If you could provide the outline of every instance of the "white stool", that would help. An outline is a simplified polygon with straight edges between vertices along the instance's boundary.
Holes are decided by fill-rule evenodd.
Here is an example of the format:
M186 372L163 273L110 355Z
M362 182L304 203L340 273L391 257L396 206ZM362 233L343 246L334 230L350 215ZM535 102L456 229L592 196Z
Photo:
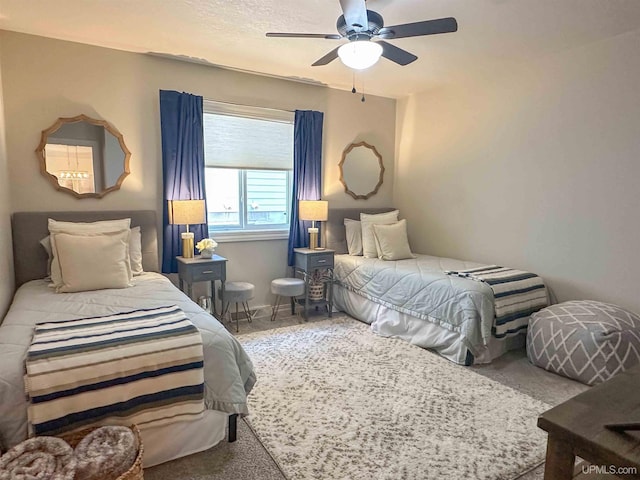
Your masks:
M238 304L241 303L248 320L250 322L252 321L252 317L248 303L248 300L253 299L255 287L253 284L246 282L226 282L225 284L224 295L222 295L221 287L219 290L221 298L224 298L224 304L222 307L222 319L228 313L230 304L235 302L236 306L236 332L239 331Z
M275 303L272 307L271 321L274 321L279 311L281 296L291 297L292 316L295 312L295 297L298 296L303 295L305 291L305 283L302 279L294 278L280 278L272 281L271 286L271 292L276 295Z

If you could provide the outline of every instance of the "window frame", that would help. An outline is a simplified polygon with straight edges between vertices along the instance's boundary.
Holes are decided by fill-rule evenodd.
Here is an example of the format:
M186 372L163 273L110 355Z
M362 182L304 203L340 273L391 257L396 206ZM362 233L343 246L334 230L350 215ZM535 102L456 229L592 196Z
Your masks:
M262 170L259 168L237 168L239 187L239 226L222 228L207 224L209 236L215 238L219 243L245 241L271 240L288 239L289 235L289 223L279 224L272 224L259 227L248 225L248 201L247 172ZM218 115L228 115L290 124L293 129L294 121L294 112L266 108L232 104L207 100L203 101L203 115L211 114ZM293 159L291 159L292 169L261 169L265 171L286 171L286 214L289 219L292 212ZM205 156L205 168L226 168L214 165L207 165Z
M208 229L210 236L215 234L216 239L221 238L226 241L237 241L237 235L251 235L261 239L269 239L288 238L289 232L289 223L273 224L267 224L263 227L249 224L249 211L247 207L249 192L247 181L248 181L248 172L261 170L242 169L235 169L238 175L237 179L239 186L239 222L238 226L229 226L221 227L213 225L208 225ZM268 172L286 172L285 187L286 198L285 200L287 217L290 217L292 194L292 171L288 170L262 170ZM221 167L208 166L204 168L218 169Z

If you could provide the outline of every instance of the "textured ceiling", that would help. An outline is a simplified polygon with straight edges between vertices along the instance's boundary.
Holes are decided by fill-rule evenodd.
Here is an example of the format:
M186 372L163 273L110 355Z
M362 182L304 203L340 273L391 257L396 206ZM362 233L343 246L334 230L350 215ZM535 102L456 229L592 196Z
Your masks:
M0 0L0 28L15 31L137 52L149 52L200 59L216 65L321 83L337 88L351 89L352 72L337 60L325 67L311 67L312 63L345 40L265 38L266 31L325 33L335 33L335 22L341 11L337 0ZM447 82L491 71L495 68L573 48L640 28L640 0L368 0L368 8L383 15L386 26L452 16L458 20L459 29L456 33L401 39L390 42L417 55L419 60L403 68L382 58L378 64L357 76L358 87L364 82L366 91L384 96L397 97L432 88Z

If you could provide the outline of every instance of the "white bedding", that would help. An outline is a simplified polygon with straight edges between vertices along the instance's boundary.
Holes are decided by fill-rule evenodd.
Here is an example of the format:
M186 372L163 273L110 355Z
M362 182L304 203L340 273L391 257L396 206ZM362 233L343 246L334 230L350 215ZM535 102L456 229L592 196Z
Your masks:
M25 354L31 341L33 326L40 322L98 316L142 308L149 308L167 305L178 305L198 328L202 335L204 350L205 404L207 409L230 413L248 414L246 398L256 380L251 361L235 338L216 320L194 303L165 277L156 273L146 273L135 278L134 287L87 292L58 294L43 280L30 281L18 289L11 307L0 328L0 437L6 448L12 446L27 438L27 417L23 378ZM168 439L156 438L161 442Z
M494 295L489 285L464 278L453 277L443 272L450 270L460 270L482 266L478 263L425 255L418 255L412 259L393 261L365 258L361 256L336 255L334 275L338 286L335 305L358 318L358 312L348 311L353 304L340 288L361 297L385 309L371 311L383 311L388 313L377 315L368 322L375 332L385 336L399 336L419 345L431 348L438 346L444 351L451 350L446 356L457 363L466 364L474 361L466 356L467 351L478 361L488 361L487 347L496 342L491 333L495 318ZM388 315L391 311L402 315ZM436 334L432 326L439 327Z
M464 337L458 333L444 328L438 325L398 311L377 303L337 285L334 289L334 300L336 308L349 314L360 321L370 324L372 332L383 337L390 337L399 338L419 347L432 350L451 361L461 365L466 365L471 361ZM525 335L518 335L514 337L499 339L491 338L487 346L478 348L473 356L473 364L484 364L489 363L510 350L524 347Z
M448 270L460 270L480 266L482 264L426 255L418 255L413 259L386 261L359 256L337 255L335 259L335 279L342 286L375 302L408 314L440 325L451 330L464 334L470 343L476 345L482 345L490 338L494 315L493 292L487 284L444 274Z

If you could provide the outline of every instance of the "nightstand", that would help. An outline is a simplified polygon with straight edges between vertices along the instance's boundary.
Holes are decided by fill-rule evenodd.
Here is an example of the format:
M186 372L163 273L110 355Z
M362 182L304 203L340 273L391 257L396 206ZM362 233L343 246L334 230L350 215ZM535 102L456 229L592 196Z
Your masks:
M304 318L307 319L307 313L310 306L326 306L328 311L328 316L332 317L333 299L333 281L334 259L334 250L327 249L319 250L313 250L306 248L294 248L295 261L294 270L294 276L299 276L305 281ZM310 298L310 288L315 271L322 272L322 277L320 281L322 285L321 298L316 300Z
M192 295L192 285L194 282L207 281L211 282L212 313L216 313L215 301L216 295L215 280L221 281L221 301L224 306L224 295L226 276L226 258L214 254L212 258L208 259L201 258L199 255L192 258L185 258L181 256L176 257L178 264L179 286L191 299ZM184 288L185 282L187 286L186 292Z

